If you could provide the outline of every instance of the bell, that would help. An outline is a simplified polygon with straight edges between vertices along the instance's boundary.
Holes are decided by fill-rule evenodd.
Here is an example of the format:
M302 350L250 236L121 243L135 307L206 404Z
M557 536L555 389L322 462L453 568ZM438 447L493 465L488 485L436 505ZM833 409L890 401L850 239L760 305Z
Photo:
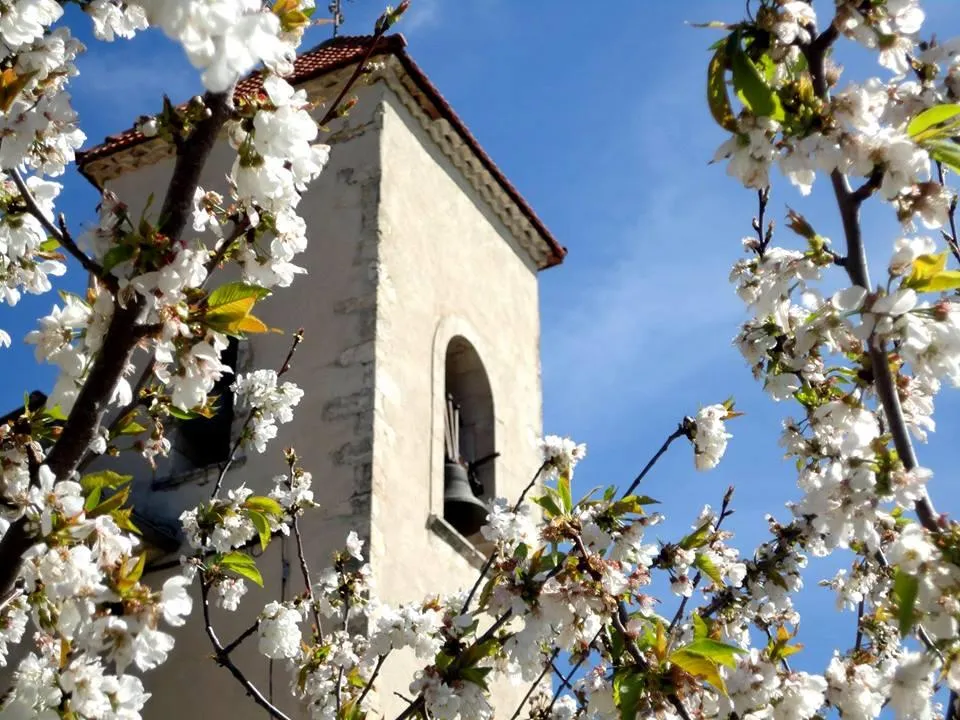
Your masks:
M468 537L479 531L486 521L489 511L486 505L474 495L470 485L467 469L458 463L448 462L444 464L444 517L461 535Z

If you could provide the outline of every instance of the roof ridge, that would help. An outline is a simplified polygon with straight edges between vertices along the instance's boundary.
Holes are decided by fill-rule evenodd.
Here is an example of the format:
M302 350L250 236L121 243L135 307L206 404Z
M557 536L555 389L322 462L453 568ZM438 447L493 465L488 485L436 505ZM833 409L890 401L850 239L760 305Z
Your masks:
M381 36L369 56L392 55L398 59L407 74L418 87L424 98L452 127L530 223L552 250L546 266L559 264L566 254L566 249L561 246L533 209L497 166L436 87L406 51L407 41L401 33ZM285 78L292 85L298 85L358 63L366 57L370 42L375 36L339 36L323 42L313 48L298 55L294 63L294 71ZM95 185L100 187L94 176L86 170L88 164L119 152L129 150L150 140L133 127L120 133L108 136L105 141L91 148L77 153L78 170ZM262 89L262 69L249 74L236 85L235 96L248 96Z

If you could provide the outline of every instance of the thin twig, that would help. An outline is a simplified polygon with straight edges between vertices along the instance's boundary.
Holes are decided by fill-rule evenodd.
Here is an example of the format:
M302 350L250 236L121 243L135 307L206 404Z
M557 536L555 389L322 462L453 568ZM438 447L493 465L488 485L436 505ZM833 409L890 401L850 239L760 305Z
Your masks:
M249 225L249 219L245 219L244 222L237 223L232 234L227 238L222 241L220 245L207 261L206 268L208 274L201 286L205 285L212 275L213 270L223 261L233 244L245 234L253 230Z
M359 707L373 687L376 679L390 651L378 657L378 661L370 678L367 682L363 690L356 701L356 706Z
M559 654L559 649L555 649L550 655L548 659L544 664L543 670L537 678L532 684L512 715L510 720L516 720L519 716L523 708L536 690L540 685L544 678L551 670L554 661Z
M602 627L595 635L578 661L572 667L566 675L562 675L553 663L550 664L560 677L560 685L556 690L547 709L547 715L551 713L565 686L572 691L573 688L570 681L575 674L591 655L594 645L600 637L603 631Z
M11 169L6 172L16 186L29 213L35 217L52 237L92 275L100 279L112 292L116 292L118 288L117 279L104 271L103 267L84 253L75 242L68 230L64 216L60 214L60 226L55 225L40 208L24 179L17 169Z
M954 193L948 212L948 216L951 233L949 238L944 234L946 240L955 258L960 262L960 246L958 246L959 238L958 240L956 222L957 197ZM945 190L947 187L942 162L936 161L939 183Z
M324 127L338 116L338 110L342 101L364 71L366 65L383 36L388 29L387 23L379 23L377 28L368 46L364 56L361 61L357 64L354 71L339 93L334 101L317 125Z
M686 431L682 422L677 428L666 440L660 448L648 462L630 485L623 493L624 496L629 496L637 487L662 456L669 448L673 441L686 435Z
M863 637L862 623L865 607L865 599L861 599L858 604L857 619L857 626L855 642L855 651L859 651L861 649Z
M484 564L460 611L461 615L466 613L473 598L490 569L497 556L497 551L494 549ZM546 469L548 463L544 462L538 469L528 484L524 489L513 507L513 512L516 513L519 509L528 493L535 485L542 472Z
M143 387L154 371L156 367L156 355L154 354L141 374L136 383L132 388L132 400L120 410L114 419L107 428L108 435L112 433L119 428L119 423L139 406L141 402L139 394ZM89 451L78 466L78 472L82 473L86 468L100 456Z
M297 515L293 517L292 527L296 541L298 558L301 571L305 584L307 595L309 599L314 621L316 625L316 631L318 639L322 641L323 636L321 626L321 622L315 599L308 565L306 560L302 538Z
M268 700L262 693L231 660L225 648L220 641L214 629L210 618L209 599L210 584L201 577L202 609L206 633L215 651L215 658L218 664L227 669L244 688L249 696L275 720L292 720Z
M670 637L679 622L683 617L687 603L692 595L692 591L696 589L702 579L702 572L698 571L692 582L692 590L690 596L684 596L667 630L667 637ZM730 485L723 498L721 508L717 521L714 526L714 532L718 532L724 520L734 513L728 509L732 500L734 487Z
M570 678L572 677L572 672L569 676L565 677L556 664L556 662L551 662L551 667L556 675L557 673L561 688L566 688L572 691L573 688L570 682ZM599 632L595 637L595 639L599 636Z
M259 618L245 630L232 642L223 648L223 653L228 655L231 653L258 630L259 626Z
M232 447L227 461L221 469L211 494L211 499L216 499L222 487L223 482L236 459L237 454L245 439L246 432L255 417L255 409L250 409L241 427L237 437ZM294 339L286 357L278 373L279 378L289 370L293 356L303 339L303 329L294 334Z

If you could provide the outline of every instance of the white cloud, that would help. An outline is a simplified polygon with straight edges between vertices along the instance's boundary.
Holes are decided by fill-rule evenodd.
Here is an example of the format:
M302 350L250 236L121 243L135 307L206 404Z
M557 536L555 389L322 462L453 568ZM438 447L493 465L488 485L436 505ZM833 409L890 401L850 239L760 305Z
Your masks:
M634 224L606 237L574 241L566 264L542 277L545 287L543 354L545 394L552 417L577 417L578 426L625 411L630 406L675 394L678 384L688 381L678 403L694 402L692 409L705 400L689 388L729 393L732 385L749 381L749 374L731 343L744 312L727 279L728 268L740 253L739 239L750 230L751 196L726 179L722 168L706 166L720 135L704 125L705 107L693 107L688 93L676 89L701 80L699 72L679 73L667 83L645 86L643 100L624 112L621 122L610 126L595 150L603 159L603 173L615 175L614 198L591 201L612 204L631 203L636 207ZM549 298L556 293L553 283L560 283L563 313L552 313Z

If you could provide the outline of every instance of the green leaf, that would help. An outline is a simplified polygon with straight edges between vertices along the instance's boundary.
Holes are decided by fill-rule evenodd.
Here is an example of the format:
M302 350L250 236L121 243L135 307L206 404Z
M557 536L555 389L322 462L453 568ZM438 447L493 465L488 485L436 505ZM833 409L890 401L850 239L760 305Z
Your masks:
M917 287L918 290L928 292L941 292L960 289L960 271L950 270L945 270L929 280L922 285Z
M133 512L133 508L121 508L113 510L110 514L119 528L132 532L139 535L141 532L139 528L132 522L131 517Z
M136 435L146 431L147 428L132 420L125 424L116 431L116 435Z
M183 410L172 405L167 408L168 413L173 417L180 420L190 420L207 417L205 414L192 410Z
M441 651L440 651L435 658L435 664L438 669L442 671L449 667L453 660L453 657Z
M698 639L707 637L709 633L709 628L705 620L697 613L693 613L692 618L694 635L694 639Z
M138 556L127 560L123 567L119 588L122 592L130 589L135 586L142 576L145 567L147 556L145 552Z
M222 286L213 291L207 299L205 318L207 325L212 328L228 334L236 334L266 332L270 329L261 321L251 314L254 305L270 293L265 288L240 282L234 282Z
M570 482L570 476L566 473L561 473L558 479L557 487L562 508L565 514L570 513L573 508L573 503Z
M108 272L119 264L132 258L135 253L135 246L129 245L118 245L111 248L105 253L102 264L104 271Z
M49 408L45 408L44 412L50 419L58 421L67 421L67 415L62 410L59 405ZM27 401L24 406L29 406Z
M532 498L532 502L542 507L549 513L548 518L556 517L563 514L553 498L548 495Z
M900 636L906 637L915 623L915 605L918 597L919 585L918 579L914 576L897 569L894 580L893 592L897 601Z
M225 555L221 556L217 562L222 568L239 576L250 580L259 586L263 588L263 580L259 571L253 558L241 552L234 551Z
M739 97L744 104L756 117L769 117L775 120L783 120L785 115L778 95L768 84L755 64L736 43L731 60L731 67L733 75L733 83Z
M271 538L271 531L268 519L264 514L255 510L247 508L245 512L247 516L251 521L257 530L259 537L261 549L265 550L269 543Z
M462 652L458 658L460 668L467 668L472 667L486 658L496 654L500 647L500 641L496 638L492 638L480 643L472 645Z
M708 66L707 91L708 106L713 117L720 126L728 131L735 132L737 128L735 118L733 114L726 84L725 76L727 65L727 58L723 45L715 52Z
M725 585L722 575L717 567L707 555L703 554L697 554L695 560L695 565L701 572L712 580L716 585L721 587Z
M697 529L680 540L679 544L681 548L688 550L698 548L703 546L707 543L712 532L712 520L707 520Z
M658 504L660 502L647 496L641 496L629 495L611 504L610 508L610 512L617 516L628 514L644 514L643 505Z
M130 491L130 487L126 487L114 493L100 503L94 508L87 512L87 516L91 518L107 514L112 514L124 506L129 498Z
M939 134L934 128L948 121L956 119L960 116L960 104L943 104L926 109L911 120L907 128L907 132L910 137L919 142Z
M461 678L481 687L487 692L489 689L486 678L493 668L487 667L471 667L460 670L459 674Z
M632 668L620 668L613 676L613 688L614 700L620 712L620 720L636 720L640 701L646 686L645 676Z
M686 652L706 658L720 665L732 668L736 667L736 655L745 653L744 649L707 638L698 638L688 645L680 649Z
M930 140L921 144L928 152L932 158L946 166L956 173L960 174L960 145L950 140Z
M230 312L234 305L240 302L240 307L245 306L246 302L251 300L255 303L269 295L269 290L261 287L241 282L234 282L223 285L211 292L207 299L208 312L213 311Z
M91 512L100 502L102 491L101 487L93 487L90 491L86 498L84 505L84 512Z
M726 697L727 693L725 684L719 670L717 663L701 655L691 653L684 649L680 649L670 654L669 661L686 672L709 683Z
M45 253L51 253L57 250L60 246L59 241L55 238L49 238L39 245L39 251Z
M121 487L129 482L134 478L130 475L122 475L111 470L103 470L83 476L80 481L81 486L85 492L90 492L96 488L106 488L113 489Z
M278 517L283 517L283 509L279 502L270 497L262 496L251 496L243 503L243 507L256 511L265 515L272 515Z
M486 582L479 596L477 603L479 608L481 609L485 608L490 597L498 581L498 577L495 575Z
M947 256L947 251L934 255L921 255L914 261L910 275L903 282L904 287L911 288L921 292L940 292L960 288L960 271L946 270Z

